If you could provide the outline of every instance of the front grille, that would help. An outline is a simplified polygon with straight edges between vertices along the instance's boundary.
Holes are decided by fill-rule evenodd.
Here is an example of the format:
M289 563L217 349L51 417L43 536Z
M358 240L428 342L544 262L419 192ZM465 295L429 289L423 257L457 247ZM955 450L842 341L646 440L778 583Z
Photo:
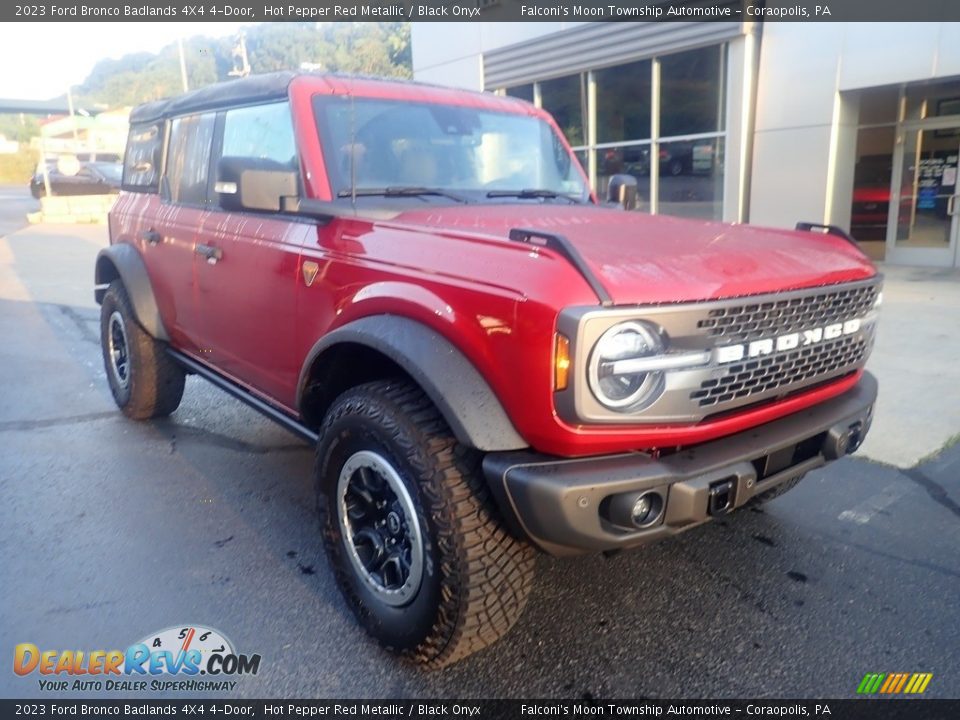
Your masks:
M706 317L697 322L697 326L718 345L743 343L862 317L873 308L879 289L878 283L843 289L824 289L813 294L787 299L741 304L709 310Z
M703 381L698 389L690 394L690 399L698 403L700 407L709 407L749 397L788 386L807 385L845 374L865 360L870 348L870 339L863 335L844 337L779 354L733 364L725 368L725 374ZM852 314L846 317L856 317Z

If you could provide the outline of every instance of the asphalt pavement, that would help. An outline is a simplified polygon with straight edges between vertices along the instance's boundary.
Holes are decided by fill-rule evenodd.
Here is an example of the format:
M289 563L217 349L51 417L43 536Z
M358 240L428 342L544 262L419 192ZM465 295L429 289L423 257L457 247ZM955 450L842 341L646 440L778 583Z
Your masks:
M535 590L519 625L499 644L441 672L427 672L393 659L365 637L346 609L324 558L313 510L311 448L203 381L190 378L181 408L167 420L136 424L117 412L107 389L99 348L98 310L92 298L93 258L106 239L102 228L39 225L12 232L29 203L16 188L0 192L0 342L0 659L0 697L96 697L106 693L41 692L36 675L22 679L9 671L14 645L28 641L44 649L121 649L159 629L196 623L220 629L242 653L262 655L259 674L238 679L234 697L493 697L588 698L851 697L867 672L933 672L926 696L960 698L960 445L908 470L850 457L812 474L796 490L756 511L743 511L655 546L609 558L540 559Z

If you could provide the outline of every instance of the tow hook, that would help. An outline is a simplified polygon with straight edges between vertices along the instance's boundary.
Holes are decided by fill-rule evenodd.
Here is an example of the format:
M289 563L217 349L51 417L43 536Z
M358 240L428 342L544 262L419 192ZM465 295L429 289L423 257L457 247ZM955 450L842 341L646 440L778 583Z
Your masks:
M708 510L708 514L712 516L720 516L728 513L733 509L734 495L734 479L728 479L711 483L709 487Z
M859 420L847 426L835 426L828 431L822 451L827 460L836 460L857 450L862 443L865 434L863 421Z

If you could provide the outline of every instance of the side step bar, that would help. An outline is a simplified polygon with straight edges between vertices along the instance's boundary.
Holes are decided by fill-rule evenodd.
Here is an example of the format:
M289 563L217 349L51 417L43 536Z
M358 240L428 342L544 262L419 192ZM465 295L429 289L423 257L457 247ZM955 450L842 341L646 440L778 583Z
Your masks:
M318 434L286 413L254 395L246 389L186 355L171 348L167 348L168 354L179 364L187 370L204 378L219 388L280 425L290 432L311 444L315 444L318 439Z

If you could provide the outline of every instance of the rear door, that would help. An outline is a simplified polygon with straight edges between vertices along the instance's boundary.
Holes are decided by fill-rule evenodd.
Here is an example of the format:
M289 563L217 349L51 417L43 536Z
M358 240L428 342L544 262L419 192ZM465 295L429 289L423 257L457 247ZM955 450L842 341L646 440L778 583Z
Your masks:
M231 377L292 409L295 391L299 371L294 353L296 288L299 275L300 248L314 225L274 213L230 212L220 209L211 185L210 211L203 220L201 250L208 256L197 255L198 288L197 307L203 331L203 358ZM220 143L211 168L220 157L265 159L296 170L299 166L289 106L286 101L226 110L218 120Z
M160 311L174 344L183 349L194 350L200 341L195 305L194 259L198 233L208 212L208 192L209 168L216 116L214 112L173 118L170 125L164 174L162 179L159 204L143 215L144 220L138 238L152 281Z

